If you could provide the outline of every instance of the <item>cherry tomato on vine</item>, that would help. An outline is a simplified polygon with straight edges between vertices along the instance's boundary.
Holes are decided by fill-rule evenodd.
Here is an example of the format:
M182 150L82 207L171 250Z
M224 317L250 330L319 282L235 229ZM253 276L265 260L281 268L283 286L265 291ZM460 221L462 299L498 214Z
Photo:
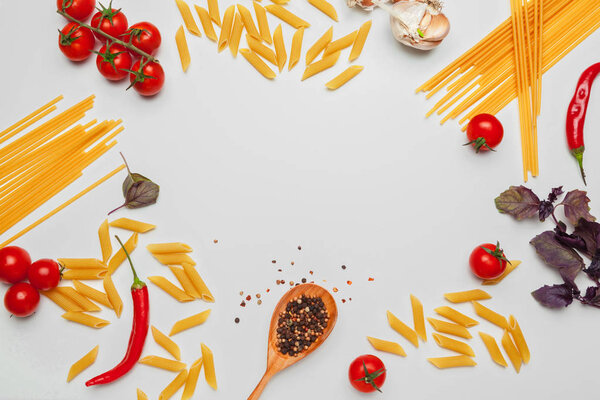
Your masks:
M95 44L95 40L91 30L84 27L80 27L77 23L69 22L59 33L59 48L68 59L72 61L82 61L88 58L92 53Z
M379 358L373 355L361 355L354 360L350 365L348 374L350 382L355 389L361 392L372 392L377 391L381 392L380 387L384 384L386 377L386 371L385 366Z
M499 145L503 138L503 127L499 120L494 115L482 113L476 116L471 119L467 127L467 137L469 141L466 145L472 145L476 152L483 151L494 151L493 149Z
M16 283L24 280L27 276L27 272L31 265L31 259L27 251L17 246L8 246L0 249L0 282L7 283Z
M143 59L135 62L130 73L130 79L131 85L138 93L144 96L152 96L156 94L161 90L164 83L165 76L161 65L155 62L149 62Z
M9 288L5 295L4 300L5 308L13 315L19 317L26 317L34 313L39 303L40 297L38 292L31 284L23 282L15 284Z
M49 259L40 259L32 264L27 274L29 282L35 288L44 291L55 288L59 284L61 277L60 265L56 261Z
M153 55L159 47L161 43L161 36L157 27L149 22L140 22L130 26L126 33L120 39L151 55Z
M64 10L70 16L81 21L86 21L95 9L96 1L94 0L57 0L57 10Z
M99 52L94 52L97 54L96 63L98 70L106 79L114 81L126 78L132 65L132 57L125 47L116 43L110 44L102 46Z
M100 11L94 14L91 21L91 26L99 29L103 32L116 38L120 38L128 29L128 22L126 16L122 13L120 9L114 9L110 6L107 8L100 4ZM94 32L95 37L102 42L106 42L107 38L98 33Z
M505 270L508 261L498 241L496 245L490 243L486 243L476 247L472 252L469 259L469 264L472 271L476 276L482 279L493 279L499 277Z

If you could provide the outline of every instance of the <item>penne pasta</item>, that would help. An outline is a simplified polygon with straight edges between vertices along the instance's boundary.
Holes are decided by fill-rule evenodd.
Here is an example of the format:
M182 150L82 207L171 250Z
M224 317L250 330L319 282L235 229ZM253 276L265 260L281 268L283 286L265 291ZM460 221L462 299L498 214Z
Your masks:
M359 29L352 47L349 57L349 61L351 62L357 59L360 55L363 49L370 30L372 24L372 20L369 20L361 25Z
M417 348L419 346L417 333L407 325L405 324L391 313L390 311L387 311L387 317L389 325L397 332L403 336Z
M330 81L326 83L326 87L331 90L335 90L347 83L349 81L361 72L365 68L361 66L354 65L349 67Z
M271 69L269 67L258 55L252 51L248 49L240 49L240 52L249 63L260 73L267 79L274 79L276 76L275 72Z
M399 343L388 341L367 336L367 339L372 346L377 350L386 352L406 357L406 353Z
M508 323L505 317L482 305L476 301L472 301L476 314L481 317L505 330L508 329Z
M268 20L265 8L260 5L257 1L253 1L253 5L255 12L260 35L261 39L268 44L272 44L272 38L268 22Z
M422 304L418 298L411 294L410 297L413 316L414 330L421 339L425 342L427 341L426 329L424 319L423 307Z
M202 312L180 320L175 323L172 328L169 337L180 332L202 324L206 321L210 314L211 310L209 309Z
M508 263L507 263L505 271L498 277L493 279L484 280L482 281L482 285L493 285L497 284L501 281L509 274L521 264L521 261L517 260L512 260Z
M293 36L288 65L288 71L295 67L299 61L301 56L303 38L305 27L300 27L302 28L297 29Z
M175 0L176 3L181 15L185 25L188 31L192 34L198 36L202 36L198 27L193 17L190 9L187 3L182 0Z
M270 48L263 44L261 41L254 38L252 36L246 35L246 39L249 46L252 51L277 67L277 57L274 51Z
M310 24L297 16L280 5L276 4L270 4L265 7L268 12L297 29L304 27L309 28Z
M139 221L126 218L120 218L113 221L109 224L111 228L112 227L123 229L138 233L146 233L156 228L155 225Z
M428 358L428 361L435 366L440 369L453 368L460 367L475 366L476 362L471 357L463 355L458 356L444 357L432 358Z
M194 5L196 11L199 17L201 24L206 36L211 40L217 43L218 38L214 29L212 21L208 11L204 8L197 5Z
M102 269L68 269L63 272L62 277L63 280L70 280L74 279L79 280L88 280L103 279L103 277L107 275L108 269L104 268Z
M172 360L157 356L152 355L141 358L138 363L158 368L174 372L185 370L188 366L184 363L179 361Z
M476 289L472 290L459 292L449 293L444 294L444 297L449 301L453 303L459 303L489 299L492 297L488 293L480 289Z
M106 294L100 291L77 280L73 280L72 282L77 292L90 299L107 307L112 309L113 307L108 298Z
M185 293L197 299L202 299L200 292L197 291L191 280L183 269L179 267L175 266L169 266L169 268L175 276L181 285Z
M204 282L195 268L191 265L184 263L182 266L185 272L198 292L199 292L203 301L209 302L213 302L215 301L214 297Z
M110 322L100 318L95 317L91 315L80 312L67 312L62 315L64 319L94 328L98 329L107 326Z
M449 334L467 339L473 338L467 329L463 326L457 324L431 318L427 318L428 321L437 332Z
M336 40L329 43L325 49L323 57L329 56L328 55L336 53L350 46L354 43L357 36L358 31L355 31L341 38Z
M202 358L197 359L191 366L189 370L184 389L181 400L187 400L191 399L194 393L202 366Z
M243 23L240 14L236 12L235 16L232 31L230 37L229 44L229 48L231 53L233 57L237 57L239 46L240 41L243 30Z
M302 81L316 74L334 66L337 62L340 56L340 52L337 52L321 59L321 60L315 62L307 66L304 72L302 77Z
M175 39L183 71L186 72L190 64L191 59L184 31L181 25L176 32Z
M155 327L151 325L151 330L153 338L157 344L164 348L168 352L178 361L182 360L181 359L181 352L179 346L171 339L167 336L161 332Z
M490 335L483 332L478 332L491 357L494 362L506 368L508 365L503 357L495 339Z
M507 354L513 366L517 373L519 374L522 363L522 359L520 354L517 348L511 339L508 331L506 329L501 340L502 346Z
M215 390L217 390L217 382L215 373L213 353L204 343L201 343L201 350L203 363L205 374L205 379L209 386L211 386Z
M107 275L103 281L103 285L108 299L112 306L112 308L119 319L122 312L123 307L123 303L121 298L116 289L112 280L111 275Z
M467 328L474 326L479 324L479 322L459 312L448 306L444 306L433 309L436 313L454 322Z
M148 398L147 396L141 389L137 388L136 391L137 396L137 400L148 400Z
M291 0L270 0L275 4L282 5L286 5Z
M237 4L237 8L242 20L244 26L248 34L258 40L261 40L261 37L254 23L251 12L247 8L241 4Z
M221 27L221 22L219 8L218 4L218 0L207 0L208 9L210 17L217 26Z
M102 262L105 266L109 260L112 254L112 246L109 233L109 228L108 221L109 220L105 219L98 229L98 233L102 256Z
M172 297L178 301L181 302L193 301L195 299L173 284L167 279L161 276L150 276L146 278L149 280Z
M98 345L89 352L71 366L68 373L67 382L69 382L86 369L94 363L97 357L99 347Z
M108 268L106 264L100 260L91 258L60 258L56 260L66 269L103 269Z
M330 3L325 0L308 0L309 3L313 6L332 19L337 22L339 21L338 18L337 11L336 11L334 6Z
M476 356L475 355L471 347L466 343L441 335L437 333L433 333L432 335L437 345L443 348L472 357Z
M307 66L312 63L312 62L327 46L331 42L333 35L333 27L331 27L306 51L305 61Z
M150 244L145 247L150 253L155 254L183 253L188 253L194 250L188 245L184 243L178 242L173 243L164 243Z
M126 256L125 252L123 248L119 248L119 249L113 256L109 262L108 267L109 274L112 275L121 264L126 260ZM139 234L135 231L125 243L124 246L129 254L131 255L137 246Z
M65 286L55 287L56 291L75 303L84 311L89 312L94 312L101 311L100 307L99 307L87 298L78 292L72 287Z
M274 45L276 53L276 64L278 67L280 73L284 67L287 60L287 53L286 53L281 24L275 29L273 36Z
M81 312L83 311L79 305L59 292L55 288L47 291L40 291L41 294L48 298L60 307L65 311L70 312Z
M188 254L180 253L174 253L172 254L153 254L154 258L164 265L180 265L184 263L195 265L197 264L194 261Z
M159 395L159 400L167 400L171 398L181 387L186 382L187 376L187 371L183 370L171 381Z
M221 26L221 30L218 42L218 52L222 51L229 46L229 42L235 15L235 6L231 4L226 10L223 16L222 24ZM209 7L209 13L210 11L210 5Z
M530 351L521 329L519 325L514 316L510 315L509 318L509 331L519 352L524 363L527 364L530 359Z

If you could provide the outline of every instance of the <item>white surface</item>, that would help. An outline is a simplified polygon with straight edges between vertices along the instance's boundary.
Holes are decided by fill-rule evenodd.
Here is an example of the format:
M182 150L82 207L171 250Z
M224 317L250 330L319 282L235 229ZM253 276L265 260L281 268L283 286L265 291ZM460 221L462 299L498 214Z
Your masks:
M0 29L4 51L0 127L5 126L62 92L61 109L95 92L96 105L89 118L124 118L125 130L116 149L87 170L85 176L13 230L20 229L121 163L116 150L124 151L132 167L161 184L159 205L115 214L157 223L158 229L140 237L140 246L133 256L141 276L170 274L143 249L146 243L181 240L192 245L199 270L218 299L214 306L199 302L179 304L151 284L151 323L167 333L175 320L210 307L213 313L205 325L175 336L187 364L199 357L201 341L214 350L219 384L218 393L200 382L195 399L245 399L263 374L266 358L266 334L272 308L286 288L275 285L275 279L298 280L313 269L326 288L339 287L336 299L352 297L353 302L339 305L339 322L329 340L315 354L271 380L261 399L363 399L347 384L347 366L356 355L375 352L365 340L366 334L400 342L409 355L405 358L379 353L389 370L382 398L428 399L443 392L449 400L483 396L487 399L580 397L594 393L592 350L600 327L599 311L575 304L562 312L541 308L528 293L543 284L558 282L560 277L539 261L527 241L550 224L518 223L496 212L492 199L511 184L521 184L521 165L516 103L510 105L499 115L506 129L504 141L495 155L477 155L460 146L466 140L453 121L441 127L436 118L424 120L425 111L434 104L413 90L508 17L508 1L459 0L446 2L453 31L441 47L429 54L409 50L393 40L384 11L373 11L373 28L359 63L366 68L348 87L329 93L322 85L345 67L344 59L334 70L300 83L301 65L270 82L263 79L240 57L235 61L227 51L217 55L213 42L188 35L192 59L188 74L182 74L173 38L181 20L173 1L119 1L115 5L123 8L131 23L149 19L161 29L163 41L159 56L168 76L165 88L157 98L145 99L124 90L126 84L108 84L97 72L92 59L80 66L68 62L57 49L57 29L65 23L53 10L54 2L0 2ZM34 318L17 319L0 312L0 399L69 399L134 398L138 386L154 399L175 375L139 364L126 378L105 387L85 388L85 380L114 366L123 356L131 325L130 274L125 265L114 277L126 305L120 320L104 310L101 315L111 320L110 326L97 331L61 320L61 310L44 297ZM430 316L433 308L444 304L442 293L479 286L467 270L467 254L479 242L500 240L510 257L523 260L522 266L500 286L488 288L494 299L485 304L502 313L515 313L529 341L533 359L520 373L494 366L478 337L471 341L479 366L469 369L438 371L425 358L446 354L430 340L417 350L386 325L386 308L410 324L409 292L419 296ZM594 34L545 76L542 116L540 120L540 177L528 184L543 196L551 186L564 185L567 190L583 186L564 140L564 114L580 72L596 60L600 34ZM32 258L99 256L96 231L106 212L120 202L121 174L17 242L31 251ZM591 111L586 126L586 159L593 210L599 215L597 182L600 162L600 117ZM331 25L329 19L299 0L290 6L314 25L305 34L304 49ZM337 1L341 22L335 25L335 38L349 32L370 17ZM64 383L70 364L99 343L98 362L69 384ZM263 304L241 308L239 291L263 294ZM166 355L149 336L144 353ZM483 322L479 328L500 338L500 330ZM598 92L589 104L593 111L600 106ZM284 26L287 46L293 30ZM457 308L471 314L469 305Z

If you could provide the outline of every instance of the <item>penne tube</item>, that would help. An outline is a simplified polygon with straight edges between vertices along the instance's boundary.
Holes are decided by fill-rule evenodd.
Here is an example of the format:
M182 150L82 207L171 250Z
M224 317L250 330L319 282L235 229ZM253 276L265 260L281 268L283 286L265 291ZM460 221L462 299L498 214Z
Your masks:
M55 288L47 291L40 291L41 294L48 298L60 307L65 311L70 312L81 312L84 310L80 306L73 301L62 294Z
M173 243L164 243L150 244L145 247L150 253L155 254L183 253L188 253L194 250L188 245L184 243L178 242Z
M377 350L394 354L402 356L402 357L406 357L406 353L399 343L388 341L367 336L367 339L372 346Z
M235 15L235 6L231 4L226 10L223 16L221 30L218 42L218 52L222 51L229 46L229 42ZM210 13L210 6L209 11Z
M405 324L391 313L390 311L387 311L387 317L389 325L397 332L403 336L417 348L419 346L417 333L407 325Z
M209 309L202 312L180 320L175 323L172 328L169 337L180 332L202 324L207 320L210 314L211 310Z
M217 390L217 383L214 365L214 360L212 351L203 343L201 343L201 350L205 375L205 379L209 386L210 386L215 390Z
M504 367L508 366L497 344L495 339L490 335L483 332L478 332L487 349L493 361L499 365Z
M179 55L183 72L186 72L190 64L191 59L188 46L183 28L181 25L176 32L175 39L177 48Z
M300 27L302 28L297 29L293 36L288 65L288 71L295 67L299 61L301 56L303 38L305 27Z
M443 296L449 301L453 303L458 303L476 301L488 299L491 299L491 296L486 292L480 289L476 289L472 290L466 291L461 292L447 293Z
M243 23L239 14L240 13L236 13L235 16L232 31L230 37L229 44L229 48L231 53L233 57L237 57L239 46L240 41L243 30Z
M81 282L77 280L72 280L73 284L75 288L79 293L88 298L109 308L113 308L106 294Z
M180 253L173 253L171 254L153 254L154 258L164 265L181 265L185 263L193 265L197 265L194 261L188 254Z
M330 3L325 0L308 0L309 4L310 4L329 17L335 21L338 22L338 16L334 6Z
M275 50L276 56L276 64L278 67L280 73L284 67L287 60L287 53L286 53L281 24L275 29L273 36Z
M507 263L505 271L498 277L493 279L484 280L482 281L482 285L494 285L499 283L500 282L509 274L521 264L521 261L517 260L512 260L508 263Z
M198 27L193 17L190 9L187 3L182 0L175 0L176 3L181 15L185 25L188 31L192 34L198 36L202 36Z
M288 4L290 0L271 0L272 3L280 5L284 5Z
M363 49L370 30L372 24L372 20L369 20L361 25L359 29L355 40L352 47L349 57L349 61L351 62L357 59L360 55Z
M302 77L302 81L314 75L334 66L337 62L340 56L340 52L337 52L321 59L321 60L315 62L307 66L304 72Z
M336 40L329 43L325 49L323 57L329 56L328 55L336 53L344 49L353 45L357 36L358 31L355 31L341 38Z
M182 266L185 272L198 292L199 292L203 301L209 302L213 302L215 301L214 297L195 268L192 265L184 263Z
M106 264L100 260L91 258L57 258L58 263L62 265L66 269L103 269L108 268Z
M449 334L467 339L472 338L472 336L466 328L460 325L432 318L427 318L428 321L437 332Z
M106 264L109 260L112 254L112 246L110 238L108 221L109 220L105 219L98 229L98 233L102 256L102 262L106 267Z
M475 366L476 362L471 357L463 355L458 356L444 357L432 358L428 358L428 361L435 366L440 369L453 368L460 367Z
M149 276L147 279L149 280L172 297L178 301L181 302L193 301L195 299L173 284L167 279L161 276Z
M191 280L183 269L179 267L175 266L169 266L169 268L175 276L181 285L185 293L197 299L202 299L200 292L197 291Z
M501 343L511 362L513 366L518 374L522 365L522 359L520 354L517 348L511 339L509 333L505 330L502 338Z
M210 17L217 26L221 27L221 22L219 8L218 4L218 0L207 0L208 9Z
M503 329L508 329L508 323L505 317L482 305L476 301L472 301L473 306L477 315L498 326Z
M174 357L177 361L181 361L181 352L179 346L171 339L167 336L161 332L155 327L151 325L151 330L153 338L157 344L158 344L162 347Z
M519 352L524 363L527 364L530 359L530 351L526 341L519 325L517 321L511 314L509 317L509 331Z
M331 27L306 51L305 61L307 66L312 63L312 62L327 46L331 42L333 35L333 27Z
M113 256L110 260L108 266L108 271L111 276L121 264L125 261L126 257L125 251L121 247ZM139 234L135 231L125 243L124 246L129 254L131 255L137 246Z
M202 366L202 358L200 358L194 362L190 368L188 374L184 389L181 400L187 400L191 399L194 393Z
M297 16L280 5L276 4L270 4L265 7L268 12L297 29L304 27L309 28L310 24Z
M442 306L435 309L434 310L436 313L454 322L467 328L474 326L479 324L479 322L457 311L450 307L446 306Z
M68 373L67 382L69 382L86 369L94 363L97 357L99 346L96 346L89 352L71 366Z
M65 286L55 287L55 290L75 303L84 311L88 312L92 312L101 311L100 307L99 307L84 296L78 292L72 287Z
M272 64L277 66L277 58L275 53L272 49L268 47L258 40L252 37L253 36L246 35L246 39L249 46L252 51L260 56Z
M187 377L187 371L183 370L171 381L159 395L159 400L168 400L183 386L186 381Z
M248 34L258 40L262 40L258 30L255 25L251 13L246 7L241 4L237 4L237 8L244 26Z
M418 298L411 294L410 297L413 316L414 330L421 339L425 342L427 341L426 329L424 319L423 307L422 304Z
M179 371L184 370L188 367L185 363L153 355L152 355L141 358L138 363L158 368L174 372L178 372Z
M137 400L148 400L148 398L147 396L141 389L137 388L136 390Z
M218 38L214 29L212 21L208 11L204 8L197 5L194 5L196 11L199 17L201 24L206 36L211 40L217 43Z
M268 22L268 20L265 8L260 5L257 1L253 1L253 6L254 8L260 35L260 38L269 45L272 44L272 38Z
M103 279L103 277L107 275L108 269L105 268L101 269L68 269L62 273L62 280L70 280L74 279L79 280L88 280Z
M122 312L123 307L123 303L121 298L117 291L115 286L110 275L107 275L103 281L103 285L108 299L112 306L112 308L119 319Z
M126 218L120 218L113 221L109 224L111 228L112 227L123 229L138 233L146 233L156 228L155 225L139 221Z
M441 335L437 333L433 333L432 335L437 345L443 348L459 353L472 357L476 356L475 355L471 347L466 343Z
M91 315L80 312L67 312L62 315L64 319L94 328L98 329L107 326L110 322L100 318L95 317Z
M271 69L269 67L256 53L248 49L241 49L239 51L248 62L260 73L267 79L274 79L276 76L275 72Z
M353 78L361 72L365 68L362 66L355 65L349 67L330 81L326 83L326 87L331 90L335 90L344 85Z

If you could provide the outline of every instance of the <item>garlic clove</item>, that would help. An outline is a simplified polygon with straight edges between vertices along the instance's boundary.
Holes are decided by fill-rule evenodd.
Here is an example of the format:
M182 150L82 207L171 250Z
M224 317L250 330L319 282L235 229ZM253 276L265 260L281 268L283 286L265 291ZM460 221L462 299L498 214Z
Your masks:
M356 7L360 8L367 11L372 11L376 5L374 1L372 0L347 0L347 6L351 8ZM390 0L378 0L378 2L386 3Z
M428 26L424 31L424 40L432 42L436 42L441 41L449 34L450 28L450 23L447 17L443 14L439 14L435 15L431 15L431 20Z
M438 46L449 33L450 26L449 21L445 15L440 11L440 3L433 0L397 0L391 9L387 10L390 14L390 23L395 39L408 46L423 50L429 50Z

